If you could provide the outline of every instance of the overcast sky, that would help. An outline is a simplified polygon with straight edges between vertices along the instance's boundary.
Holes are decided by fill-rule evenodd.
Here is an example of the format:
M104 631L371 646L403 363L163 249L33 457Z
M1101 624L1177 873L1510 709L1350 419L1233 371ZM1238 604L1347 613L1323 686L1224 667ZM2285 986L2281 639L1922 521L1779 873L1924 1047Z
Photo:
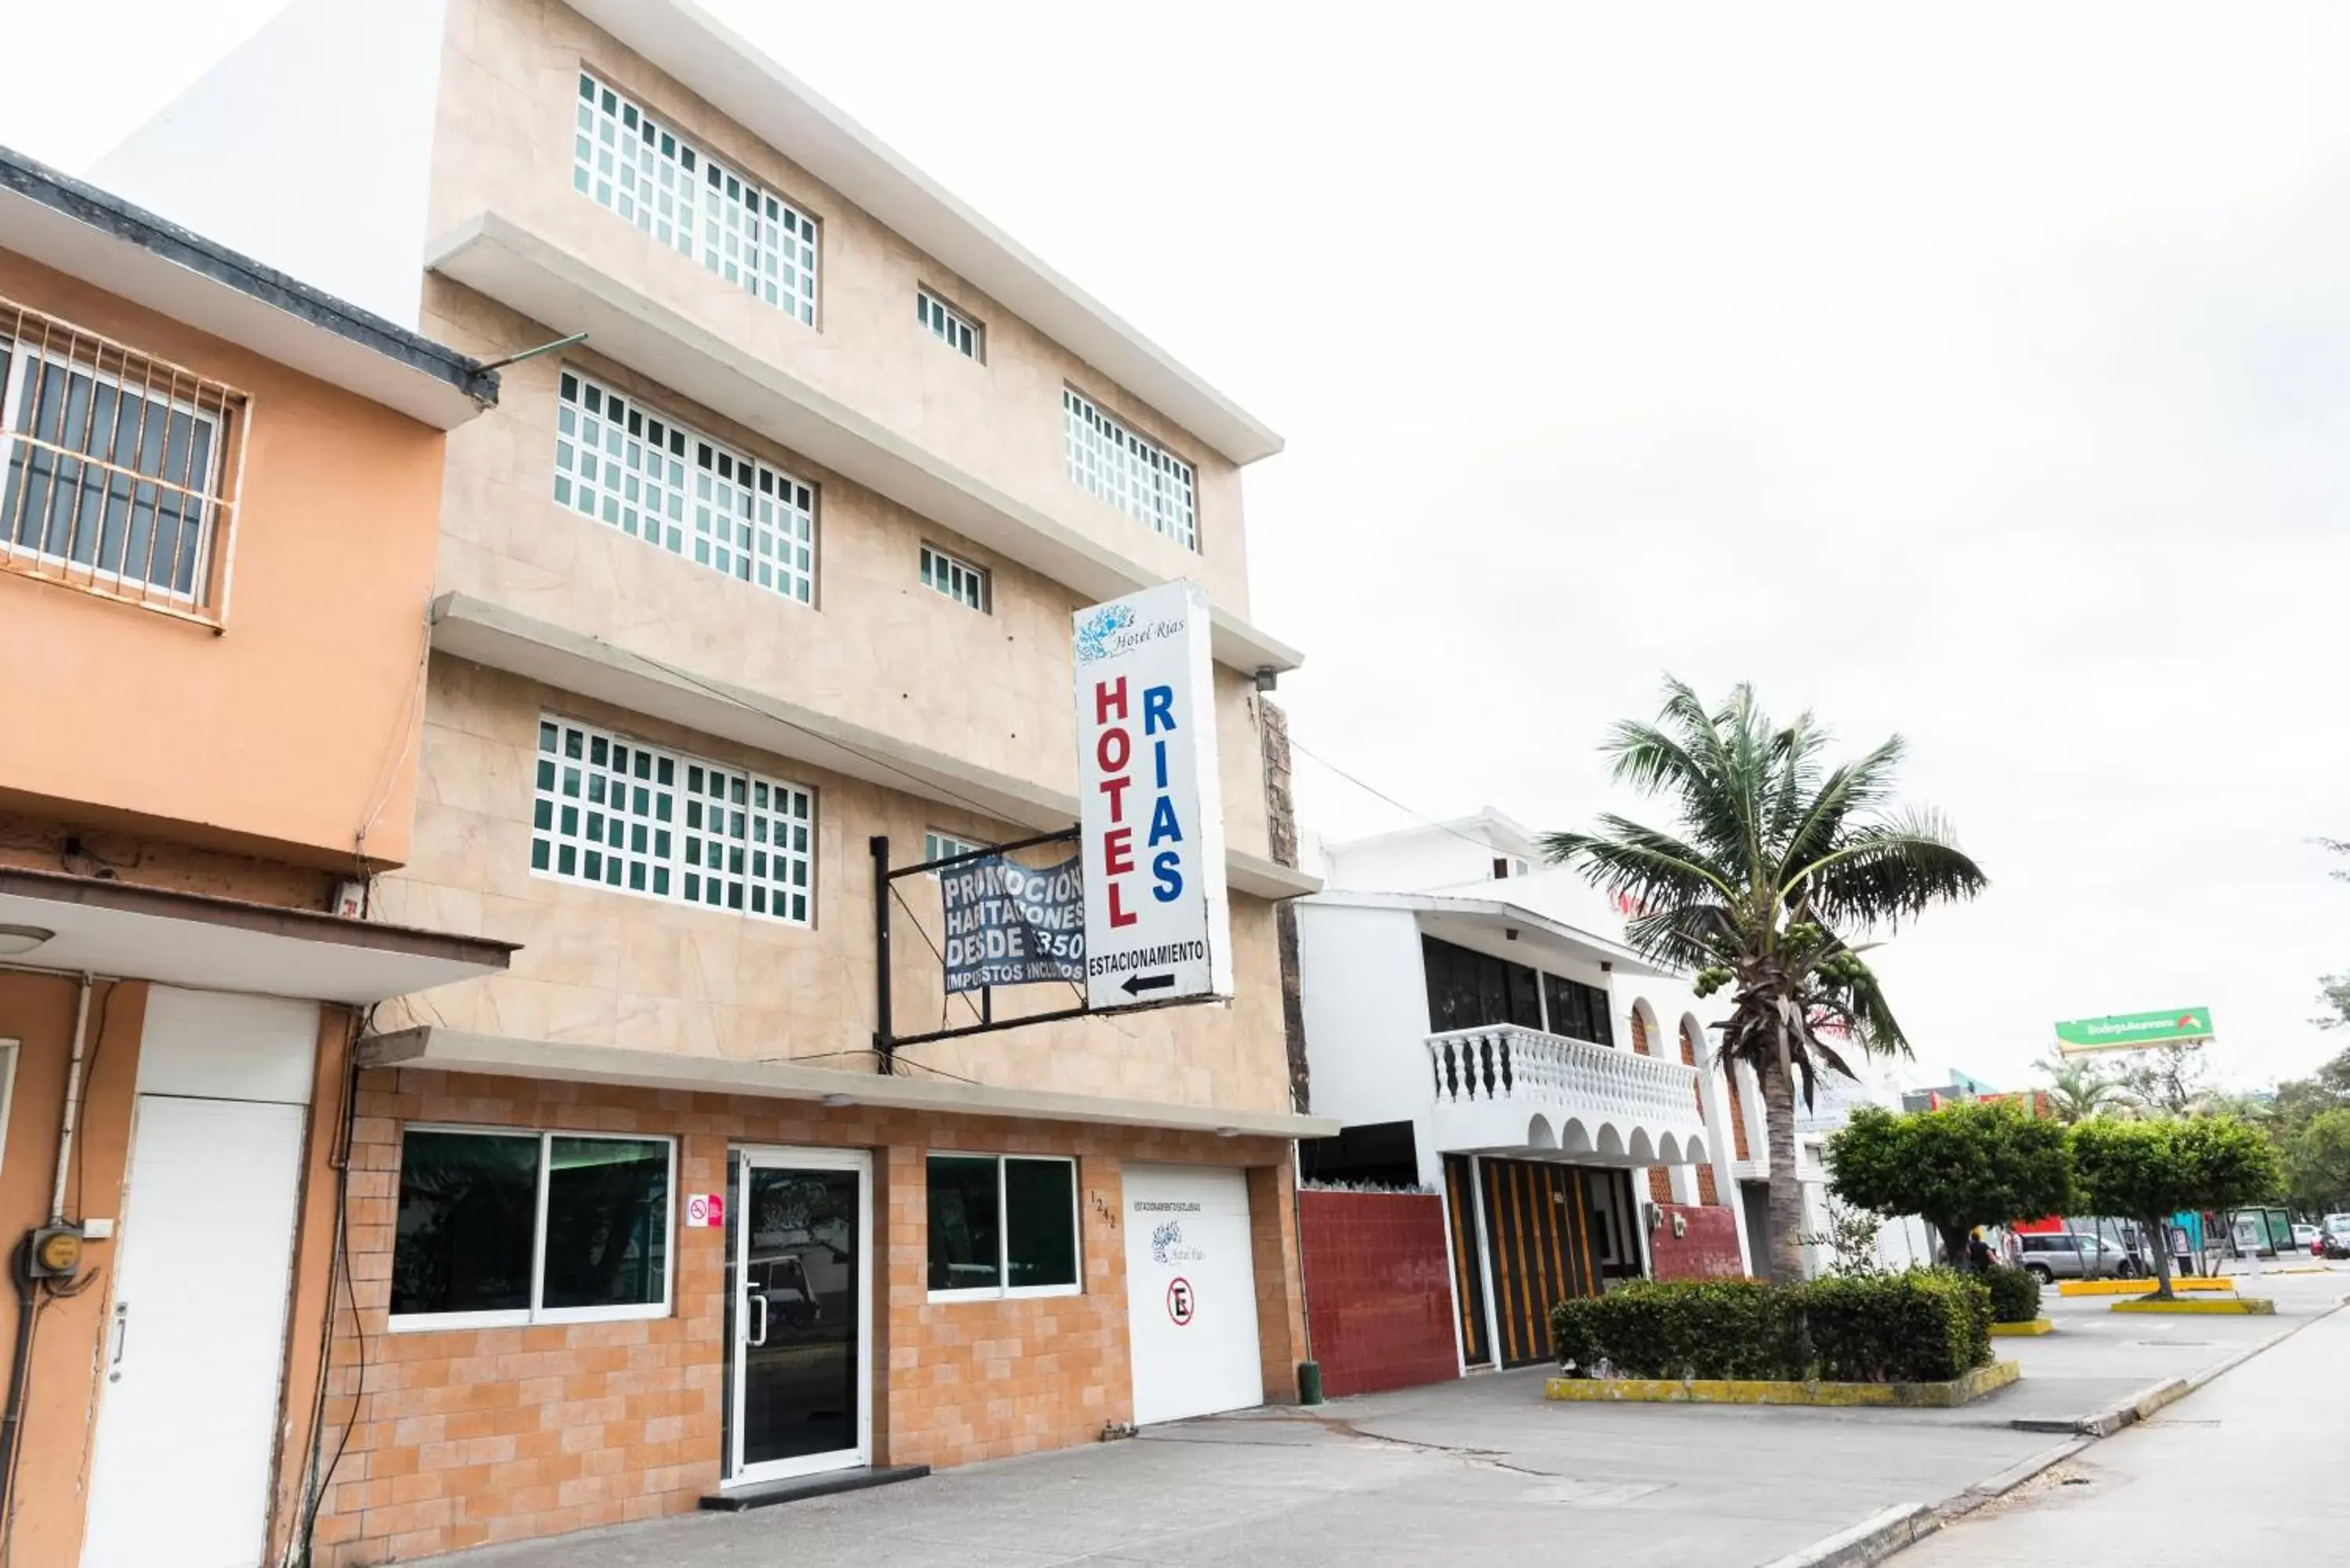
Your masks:
M1898 729L1912 742L1906 794L1946 812L1993 881L1986 899L1906 929L1878 958L1921 1061L2020 1085L2056 1018L2194 1004L2214 1010L2230 1074L2248 1083L2302 1072L2345 1042L2311 1026L2317 975L2350 966L2350 886L2329 882L2313 835L2350 837L2350 13L2340 7L1604 5L1180 4L834 5L710 0L733 25L1288 437L1247 479L1255 620L1309 655L1281 688L1299 742L1419 811L1448 817L1490 802L1539 828L1582 825L1611 800L1595 747L1610 720L1649 712L1667 670L1713 693L1751 679L1775 710L1815 709L1855 751ZM84 71L18 73L0 99L0 140L77 171L276 8L273 0L88 0L10 19L24 57L106 61L102 92ZM1298 792L1308 824L1337 837L1409 820L1302 758Z

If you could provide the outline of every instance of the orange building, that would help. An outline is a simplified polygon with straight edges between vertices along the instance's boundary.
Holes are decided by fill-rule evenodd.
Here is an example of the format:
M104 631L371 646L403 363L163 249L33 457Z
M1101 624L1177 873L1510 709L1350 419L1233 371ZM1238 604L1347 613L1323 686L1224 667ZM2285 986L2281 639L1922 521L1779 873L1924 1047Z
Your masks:
M371 879L408 858L445 434L495 404L497 379L472 359L0 149L0 1236L10 1256L0 1313L12 1349L0 1425L0 1557L23 1568L262 1563L290 1536L319 1411L319 1361L349 1161L350 1044L369 1006L385 998L504 970L512 944L368 919Z

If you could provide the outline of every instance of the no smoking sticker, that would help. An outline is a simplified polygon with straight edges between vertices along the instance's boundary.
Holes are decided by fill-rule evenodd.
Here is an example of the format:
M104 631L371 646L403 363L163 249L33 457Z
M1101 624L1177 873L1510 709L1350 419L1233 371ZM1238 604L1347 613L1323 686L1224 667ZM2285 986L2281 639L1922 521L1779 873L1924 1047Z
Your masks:
M1187 1279L1178 1277L1171 1281L1168 1288L1166 1301L1170 1318L1178 1326L1187 1325L1191 1320L1197 1305L1192 1287Z
M723 1195L712 1193L687 1194L684 1202L684 1223L687 1228L715 1228L723 1226L724 1201Z

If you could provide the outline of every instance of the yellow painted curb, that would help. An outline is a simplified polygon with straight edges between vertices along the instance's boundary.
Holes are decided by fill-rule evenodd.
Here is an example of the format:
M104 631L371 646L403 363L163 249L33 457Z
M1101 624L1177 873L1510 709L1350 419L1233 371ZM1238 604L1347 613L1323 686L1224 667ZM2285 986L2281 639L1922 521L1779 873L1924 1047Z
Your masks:
M1908 1384L1728 1380L1552 1377L1545 1382L1544 1398L1555 1401L1793 1405L1844 1407L1891 1406L1948 1407L1968 1403L2015 1381L2021 1373L2017 1362L2001 1361L1946 1382Z
M2043 1335L2052 1332L2054 1326L2053 1320L2043 1317L2027 1321L2008 1323L1994 1323L1990 1325L1989 1333L1995 1337L2032 1336Z
M2158 1282L2150 1279L2126 1280L2064 1281L2056 1282L2060 1296L2069 1297L2142 1294L2158 1289ZM2173 1292L2232 1292L2236 1287L2233 1277L2194 1276L2173 1279Z
M2148 1298L2115 1301L2108 1309L2114 1312L2273 1315L2274 1301L2264 1298L2240 1297L2229 1299L2164 1299Z

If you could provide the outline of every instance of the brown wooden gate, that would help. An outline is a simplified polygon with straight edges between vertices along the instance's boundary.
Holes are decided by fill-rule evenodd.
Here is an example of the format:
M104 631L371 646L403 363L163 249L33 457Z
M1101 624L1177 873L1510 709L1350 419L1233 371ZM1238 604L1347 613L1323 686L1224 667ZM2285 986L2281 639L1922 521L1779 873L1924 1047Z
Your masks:
M1487 1158L1480 1163L1489 1256L1503 1366L1522 1366L1548 1359L1552 1355L1549 1308L1565 1297L1596 1293L1601 1275L1583 1168L1555 1164Z
M1448 1153L1442 1157L1447 1215L1454 1274L1454 1293L1464 1366L1489 1366L1492 1359L1485 1318L1482 1263L1477 1240L1470 1156Z

